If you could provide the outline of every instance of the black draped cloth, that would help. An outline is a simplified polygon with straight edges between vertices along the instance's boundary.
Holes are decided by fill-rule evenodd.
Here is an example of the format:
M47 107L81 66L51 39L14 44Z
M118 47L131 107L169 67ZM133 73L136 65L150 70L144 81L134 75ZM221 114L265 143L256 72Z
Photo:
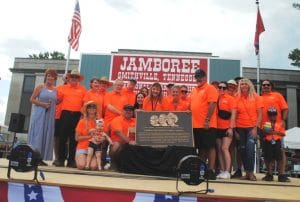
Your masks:
M120 172L131 173L146 175L162 176L171 177L176 177L177 173L176 169L177 165L182 158L188 155L196 155L195 148L191 147L175 146L171 146L164 148L154 148L146 146L141 146L124 144L115 159L115 161L117 168Z

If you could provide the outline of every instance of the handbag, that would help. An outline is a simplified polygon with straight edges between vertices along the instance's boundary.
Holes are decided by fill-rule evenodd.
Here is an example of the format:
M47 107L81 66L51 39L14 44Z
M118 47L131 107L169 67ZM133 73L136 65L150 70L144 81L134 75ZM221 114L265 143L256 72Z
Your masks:
M219 107L219 100L218 98L217 106L218 112L218 116L222 119L227 120L231 118L231 112L224 110L220 110Z

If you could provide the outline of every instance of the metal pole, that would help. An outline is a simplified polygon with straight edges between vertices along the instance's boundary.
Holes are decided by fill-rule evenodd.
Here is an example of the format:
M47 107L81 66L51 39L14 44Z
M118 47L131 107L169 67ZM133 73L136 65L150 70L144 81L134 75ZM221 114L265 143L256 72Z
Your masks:
M257 57L257 94L260 95L260 52L258 52Z
M256 165L255 163L256 167L256 173L259 173L260 171L260 157L261 159L260 145L259 138L256 144L256 150L255 148L256 156ZM260 49L258 49L257 60L257 94L260 95ZM259 0L256 0L257 7L257 11L259 8Z
M69 44L67 57L65 69L65 73L66 75L68 71L69 61L70 57L71 45Z
M257 94L260 95L260 48L258 49L257 60ZM259 6L259 0L256 0L257 10L258 12Z

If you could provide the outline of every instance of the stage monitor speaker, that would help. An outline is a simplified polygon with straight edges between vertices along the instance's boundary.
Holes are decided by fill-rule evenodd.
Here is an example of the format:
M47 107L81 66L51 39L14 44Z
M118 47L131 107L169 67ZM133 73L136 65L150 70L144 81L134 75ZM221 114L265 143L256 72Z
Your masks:
M8 131L19 133L24 131L23 130L25 119L25 115L18 113L11 113L11 115Z

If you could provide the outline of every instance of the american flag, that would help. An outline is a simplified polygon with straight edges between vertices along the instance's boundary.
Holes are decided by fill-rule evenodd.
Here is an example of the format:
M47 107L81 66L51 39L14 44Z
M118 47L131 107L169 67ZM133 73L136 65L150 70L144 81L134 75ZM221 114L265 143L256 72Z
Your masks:
M262 16L261 18L259 7L257 11L257 16L256 29L254 42L255 50L256 55L258 55L259 51L259 37L261 33L265 31L264 25L262 20Z
M243 199L221 198L215 198L211 196L207 198L204 195L200 197L192 196L184 196L149 193L122 191L104 190L92 188L90 189L81 187L59 186L54 186L34 184L25 184L12 182L8 182L0 181L0 202L88 202L92 201L109 202L178 202L232 202L232 201L236 202L240 201L247 202L257 202L262 200L255 200L251 199L247 200Z
M68 42L69 42L71 47L76 51L78 50L79 44L79 40L82 29L81 28L81 22L80 9L78 0L76 2L76 3L74 12L72 20L72 24L69 36L68 37Z

